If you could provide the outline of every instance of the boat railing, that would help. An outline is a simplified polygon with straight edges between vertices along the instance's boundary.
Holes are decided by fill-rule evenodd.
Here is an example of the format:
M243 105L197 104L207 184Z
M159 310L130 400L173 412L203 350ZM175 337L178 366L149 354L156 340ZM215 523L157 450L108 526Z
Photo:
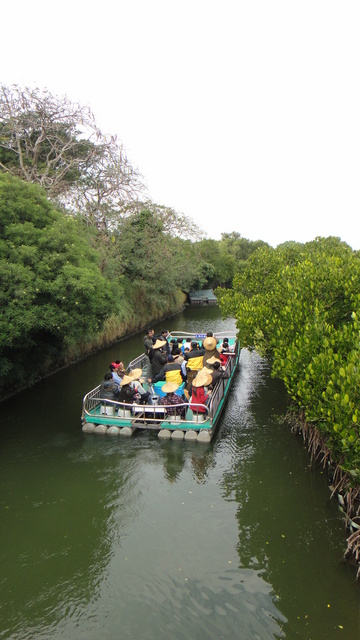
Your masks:
M186 337L197 341L201 339L205 339L207 337L207 333L196 333L173 330L169 332L168 339L177 339L181 341L186 340ZM226 337L230 339L235 339L237 334L236 331L224 331L220 332L215 332L215 337L218 343Z
M99 397L100 385L99 385L93 389L85 395L83 399L82 412L82 419L84 419L85 412L86 413L90 414L92 410L94 410L99 403Z
M210 415L215 416L221 402L224 399L226 387L228 383L232 376L233 371L236 366L237 362L236 357L236 353L230 354L225 367L224 372L226 376L219 379L214 386L213 390L209 404Z
M143 371L143 377L146 377L149 372L148 371L149 360L148 356L144 353L138 356L128 364L128 373L132 370L137 368L141 368Z
M184 418L176 413L182 413L186 414L189 407L189 402L172 405L150 404L123 403L101 397L100 392L101 386L99 385L84 397L83 404L82 417L94 415L95 410L100 406L100 416L116 419L129 419L138 423L158 423L159 421L167 423L182 423L188 425L197 425L208 420L209 414L209 407L200 404L198 412L193 411L191 415Z

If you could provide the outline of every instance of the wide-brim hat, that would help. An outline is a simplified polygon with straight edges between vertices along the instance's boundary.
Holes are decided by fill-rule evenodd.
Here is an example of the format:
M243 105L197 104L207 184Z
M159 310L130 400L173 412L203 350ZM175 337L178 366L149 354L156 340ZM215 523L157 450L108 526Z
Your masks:
M217 344L217 342L215 338L209 336L204 339L203 344L204 348L208 351L211 351L215 349Z
M211 375L213 372L213 370L205 366L198 372L202 374Z
M208 374L201 374L201 372L199 372L192 382L192 386L196 387L207 386L211 384L212 380L212 376Z
M162 347L166 344L166 339L165 341L157 339L153 346L153 350L158 349Z
M206 363L210 364L214 364L216 362L221 362L221 360L214 355L206 361L208 362Z
M134 380L138 380L141 377L142 373L142 369L140 368L136 368L132 370L131 370L128 375L130 377Z
M179 387L179 385L175 382L166 382L161 388L163 392L167 393L171 393L176 391Z
M124 375L120 383L120 386L125 386L123 385L130 384L132 381L133 383L134 378L128 375Z

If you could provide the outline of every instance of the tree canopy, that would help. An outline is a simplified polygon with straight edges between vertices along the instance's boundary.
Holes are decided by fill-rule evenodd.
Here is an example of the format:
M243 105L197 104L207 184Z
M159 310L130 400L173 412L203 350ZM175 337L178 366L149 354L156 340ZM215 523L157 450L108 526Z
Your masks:
M79 223L57 211L37 185L30 185L8 174L0 174L0 272L2 285L0 293L2 313L0 319L0 376L3 380L17 370L19 381L25 375L28 380L38 375L40 369L46 367L49 360L58 357L65 347L96 334L113 307L113 292L111 286L100 273L97 254L90 246Z
M244 269L235 276L232 290L216 290L223 312L236 317L241 346L257 349L261 355L269 356L272 363L272 373L283 380L292 401L310 423L314 423L325 437L335 459L360 480L360 440L359 436L360 410L360 322L360 255L337 238L318 238L304 245L287 243L275 249L260 249L249 257Z

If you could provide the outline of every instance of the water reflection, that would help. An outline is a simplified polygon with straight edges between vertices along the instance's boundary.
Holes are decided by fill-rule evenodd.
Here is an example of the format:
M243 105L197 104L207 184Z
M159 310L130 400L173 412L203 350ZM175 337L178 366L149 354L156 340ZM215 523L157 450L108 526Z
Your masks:
M286 412L286 400L279 382L269 379L266 363L261 362L255 354L242 352L242 377L233 391L239 400L236 410L234 402L226 418L226 449L230 457L228 467L221 480L224 498L235 503L239 531L237 548L240 568L253 569L272 587L271 594L275 605L286 621L283 628L287 638L334 637L348 624L347 637L358 638L360 628L356 613L359 603L359 589L351 587L345 574L350 570L342 562L341 546L344 541L343 528L335 502L330 502L325 474L317 467L310 467L308 456L301 440L291 434L289 425L278 420L278 414ZM244 373L253 383L245 383ZM344 598L344 588L349 599Z
M359 595L347 568L339 560L344 539L343 529L334 503L329 503L325 478L308 466L308 459L302 445L275 417L287 408L282 386L270 379L267 365L253 353L242 352L241 365L215 440L207 446L189 442L160 441L152 434L141 433L128 440L81 434L80 411L82 394L103 375L115 351L109 349L23 394L22 401L28 411L13 403L3 404L2 463L0 471L2 517L0 522L2 574L0 578L1 638L9 640L43 640L153 638L160 640L233 638L248 640L337 638L342 625L348 640L359 637L358 607ZM217 308L191 310L165 324L170 328L184 326L190 331L204 321L211 330L222 325ZM142 346L142 334L118 346L122 359L129 361Z
M55 624L65 602L71 603L70 608L76 607L79 601L88 601L98 588L101 576L109 560L111 545L106 536L109 515L108 508L108 498L115 491L103 478L101 483L86 463L74 462L73 454L65 456L61 453L61 462L56 448L42 446L41 451L28 449L26 457L21 456L21 464L14 464L14 458L5 457L1 470L1 481L4 497L1 524L1 603L3 620L12 633L11 637L31 637L31 629L38 630L40 626ZM46 457L47 470L45 475L41 455ZM88 568L84 574L84 565Z
M177 445L182 443L170 442L163 442L160 451L166 479L171 483L177 480L184 466L185 462L185 452L183 447Z

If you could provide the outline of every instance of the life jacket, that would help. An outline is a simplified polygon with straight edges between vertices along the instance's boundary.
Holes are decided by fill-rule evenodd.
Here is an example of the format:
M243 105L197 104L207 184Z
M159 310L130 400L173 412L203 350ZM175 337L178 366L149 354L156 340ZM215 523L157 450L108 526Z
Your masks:
M187 365L186 365L188 369L200 371L203 367L203 354L199 355L197 355L193 357L189 355L187 359Z
M181 369L180 365L175 365L172 369L171 367L170 369L171 365L169 365L165 372L165 378L166 382L173 382L178 384L181 385L183 381L183 378L181 374Z

